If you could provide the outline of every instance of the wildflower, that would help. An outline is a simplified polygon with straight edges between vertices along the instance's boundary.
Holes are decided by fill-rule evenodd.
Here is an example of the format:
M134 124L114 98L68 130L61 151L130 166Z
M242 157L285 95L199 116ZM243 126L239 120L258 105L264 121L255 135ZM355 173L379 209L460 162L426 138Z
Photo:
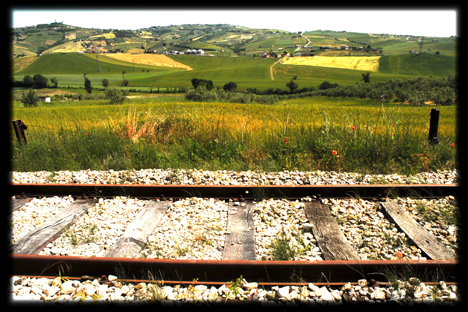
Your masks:
M88 133L85 133L85 135L88 135Z
M420 154L418 155L422 157L423 155L424 154Z
M288 139L286 137L285 144L289 143L288 142Z
M451 142L451 146L454 146L456 144L452 143Z
M336 155L337 153L334 149L332 152L333 155Z
M351 130L354 130L356 128L353 126L351 126Z

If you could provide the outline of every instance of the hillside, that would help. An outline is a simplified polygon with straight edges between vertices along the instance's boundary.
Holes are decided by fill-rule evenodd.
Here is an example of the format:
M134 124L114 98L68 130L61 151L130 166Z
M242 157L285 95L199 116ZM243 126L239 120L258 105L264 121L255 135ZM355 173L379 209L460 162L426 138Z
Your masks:
M237 82L239 90L250 88L268 89L273 88L285 88L285 84L295 77L300 87L317 86L325 80L342 84L359 84L363 71L372 71L373 81L418 76L443 76L456 72L456 54L457 38L424 38L398 35L359 33L318 30L295 33L274 29L257 29L223 24L155 26L134 31L110 29L88 29L56 23L11 29L10 40L12 45L13 73L15 81L22 80L25 75L43 74L49 78L57 76L60 85L82 85L84 72L96 84L100 84L103 78L119 86L123 78L122 72L133 87L190 87L192 78L212 79L218 88L231 81ZM203 49L205 53L214 57L190 55L174 55L189 49ZM94 51L99 46L100 72ZM280 61L279 57L287 51L293 56ZM425 52L418 55L409 54L413 50ZM273 54L272 58L263 58L263 54ZM417 40L423 40L422 50Z
M10 39L18 50L13 52L14 56L21 55L21 50L37 54L43 52L48 53L58 46L65 45L59 52L66 52L65 46L72 52L70 41L78 44L73 48L97 46L106 51L138 49L144 51L155 50L159 53L165 51L201 48L214 53L229 52L240 53L244 55L262 52L296 49L296 45L304 46L309 38L311 47L329 46L338 48L342 45L347 45L351 48L368 47L379 50L383 55L408 53L411 49L419 49L418 40L423 39L423 52L432 54L438 51L442 54L455 55L456 47L456 38L415 37L404 35L357 33L343 31L339 32L322 30L306 31L303 34L271 29L255 29L239 26L223 24L211 24L197 25L190 24L166 26L154 26L137 30L87 29L58 23L53 23L21 28L11 29ZM319 53L324 51L315 51Z

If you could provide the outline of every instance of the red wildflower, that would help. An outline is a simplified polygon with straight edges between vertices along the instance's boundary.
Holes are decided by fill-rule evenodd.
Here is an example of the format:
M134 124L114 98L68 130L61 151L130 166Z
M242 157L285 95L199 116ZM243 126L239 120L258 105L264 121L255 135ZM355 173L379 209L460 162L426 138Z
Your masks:
M85 133L85 135L88 135L88 133Z
M423 155L424 154L420 154L418 155L422 157Z
M451 142L451 146L454 146L456 144L452 143Z
M351 130L354 130L356 128L353 126L351 126Z
M336 155L337 153L334 149L332 152L333 155Z
M289 143L288 142L288 139L286 137L285 144Z

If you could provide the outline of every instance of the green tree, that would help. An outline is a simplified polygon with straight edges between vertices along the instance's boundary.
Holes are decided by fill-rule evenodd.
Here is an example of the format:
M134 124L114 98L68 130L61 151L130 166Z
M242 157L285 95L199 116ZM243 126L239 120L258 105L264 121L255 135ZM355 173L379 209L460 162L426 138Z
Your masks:
M364 77L360 80L364 80L365 83L370 83L370 74L372 73L368 72L366 73L362 73L362 77Z
M236 90L237 86L238 85L234 82L230 82L226 84L223 87L224 91L229 92L234 92Z
M191 81L192 84L195 89L200 86L204 86L206 89L210 91L213 87L213 83L211 80L207 80L203 79L193 78Z
M36 89L42 88L46 88L48 85L48 79L40 74L37 74L33 76L33 88L38 88Z
M107 79L103 79L102 82L103 87L106 88L109 86L109 81Z
M23 86L27 87L31 87L33 84L33 80L31 76L28 75L23 78Z
M88 94L91 94L92 93L92 89L91 82L86 76L85 78L85 89Z
M58 86L58 79L55 77L54 77L50 79L51 83L52 83L54 88L57 88Z
M37 103L39 102L39 98L35 91L31 89L28 89L28 92L23 92L20 100L26 108L27 107L37 107Z
M291 90L289 91L294 92L298 87L297 83L295 83L292 79L291 81L286 84L286 86Z
M338 84L337 83L333 84L327 81L324 81L323 83L319 85L319 90L324 90L332 88L334 88L338 87Z

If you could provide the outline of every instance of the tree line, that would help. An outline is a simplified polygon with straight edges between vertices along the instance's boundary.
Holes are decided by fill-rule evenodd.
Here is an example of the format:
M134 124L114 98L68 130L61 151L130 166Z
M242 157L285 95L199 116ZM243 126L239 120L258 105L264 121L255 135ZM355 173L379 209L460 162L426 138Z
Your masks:
M421 77L405 79L399 79L391 78L384 81L370 82L370 73L363 73L363 79L364 83L357 83L353 85L340 86L339 84L325 81L316 87L306 87L300 88L293 77L285 86L289 89L274 88L270 88L263 90L259 90L255 88L248 88L242 91L236 91L237 85L235 82L230 82L222 88L213 86L212 80L196 79L192 80L193 89L188 90L185 97L190 100L197 101L207 101L230 100L240 103L249 103L253 102L262 103L273 103L281 100L293 98L318 96L359 98L363 99L368 98L378 102L397 102L408 103L414 105L422 105L426 102L431 101L439 105L453 105L457 99L458 88L458 75L452 75L438 78L432 77Z

